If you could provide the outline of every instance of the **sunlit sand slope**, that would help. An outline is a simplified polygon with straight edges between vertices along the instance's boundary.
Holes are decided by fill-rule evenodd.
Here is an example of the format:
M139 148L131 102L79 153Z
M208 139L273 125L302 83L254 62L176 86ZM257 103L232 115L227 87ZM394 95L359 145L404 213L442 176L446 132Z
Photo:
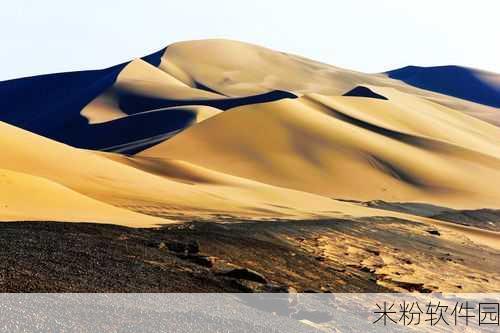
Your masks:
M164 224L176 220L195 217L212 219L227 216L234 218L255 219L275 218L296 219L329 218L336 217L350 218L376 216L397 217L427 224L434 224L466 234L473 240L497 247L499 235L495 233L390 211L385 211L333 200L323 196L281 188L217 172L181 161L144 157L131 158L116 154L98 153L77 149L43 138L12 126L0 123L0 145L4 147L0 169L0 221L34 220L113 223L133 227L148 227Z
M206 40L179 42L169 46L162 57L159 68L187 84L193 87L202 85L214 91L231 96L242 96L276 90L286 90L297 94L316 93L327 95L341 95L359 85L376 85L396 88L401 91L413 94L469 114L493 124L500 125L500 108L489 105L477 104L483 100L472 99L472 101L465 100L463 95L450 94L454 96L438 93L444 90L429 91L427 86L422 89L388 77L387 74L368 74L340 68L301 57L296 55L279 52L255 45L229 40L212 39ZM488 87L499 86L498 75L483 76L481 80L488 83ZM475 75L461 80L459 85L475 88ZM441 80L449 83L455 81L455 72L450 72ZM475 69L474 73L483 73Z
M286 100L231 109L190 128L170 139L143 152L138 156L165 157L179 159L219 171L283 187L291 188L336 198L361 200L380 199L391 201L420 201L459 207L498 207L500 195L500 129L441 105L388 88L372 87L388 100L367 97L307 95L295 100Z
M73 148L41 137L6 124L0 123L0 144L3 148L0 168L5 171L7 179L1 189L3 209L0 220L12 220L16 218L62 220L100 221L105 220L115 223L130 225L148 225L169 222L168 217L229 215L249 218L278 217L295 218L308 218L322 216L369 216L372 210L312 194L285 189L212 171L186 162L152 158L131 158L116 154L98 153ZM131 213L132 211L168 219L167 220ZM24 199L26 205L20 206Z
M111 223L134 227L141 226L152 226L163 223L168 223L168 220L153 217L118 208L90 198L50 180L43 178L2 169L0 169L0 200L1 204L0 215L0 221L46 221L79 222Z

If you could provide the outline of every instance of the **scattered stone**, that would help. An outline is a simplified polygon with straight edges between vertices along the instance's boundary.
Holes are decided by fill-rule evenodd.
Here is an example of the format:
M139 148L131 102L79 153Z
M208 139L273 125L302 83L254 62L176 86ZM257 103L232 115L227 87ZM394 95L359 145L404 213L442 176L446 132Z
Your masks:
M263 287L263 291L267 293L286 293L288 292L288 288L287 286L272 284L267 284Z
M316 256L315 259L319 261L325 261L325 258L321 256Z
M439 231L437 230L426 230L428 233L434 235L439 236L441 235Z
M265 292L261 283L259 283L252 281L237 279L231 279L231 285L235 287L241 291L247 293L260 293Z
M397 285L397 286L402 288L410 292L430 293L432 290L428 288L425 288L423 283L418 283L399 281L393 281L395 280L391 281Z
M213 267L217 257L199 255L195 254L189 254L185 256L182 257L187 260L204 267L211 268Z
M187 249L188 253L192 253L192 254L201 252L200 251L200 246L198 241L192 240L194 241L190 241L187 245Z
M359 269L364 272L371 273L375 272L376 271L372 268L370 268L368 267L364 266Z
M173 252L195 254L199 252L199 243L196 241L190 241L188 242L172 242L167 245L169 250Z
M236 268L234 269L228 270L218 273L220 275L237 279L239 279L257 282L264 284L267 284L267 279L261 274L253 270L246 268Z

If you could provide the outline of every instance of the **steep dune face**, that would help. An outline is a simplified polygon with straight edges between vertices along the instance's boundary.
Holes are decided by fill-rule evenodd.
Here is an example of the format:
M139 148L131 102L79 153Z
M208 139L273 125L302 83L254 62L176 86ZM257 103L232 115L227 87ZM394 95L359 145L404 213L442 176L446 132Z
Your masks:
M498 205L500 170L499 129L453 110L385 88L376 91L390 98L386 100L362 97L307 95L297 100L288 100L235 108L188 129L167 141L142 152L138 156L166 157L184 160L219 171L275 185L343 199L370 200L376 198L391 201L423 201L455 206L467 206Z
M500 75L494 73L468 68L456 66L448 66L426 67L409 66L387 72L388 76L402 81L408 84L421 88L445 94L498 108L500 107Z

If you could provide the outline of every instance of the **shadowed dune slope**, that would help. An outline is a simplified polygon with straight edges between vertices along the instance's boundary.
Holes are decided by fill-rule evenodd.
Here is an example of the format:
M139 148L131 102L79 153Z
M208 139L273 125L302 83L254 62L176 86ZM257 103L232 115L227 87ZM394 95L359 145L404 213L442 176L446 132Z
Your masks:
M159 64L163 50L155 54L104 70L64 73L0 82L0 120L66 144L80 148L109 150L118 145L121 152L131 152L146 146L137 142L156 142L206 117L194 117L192 111L204 106L222 110L242 105L267 102L285 98L296 98L294 94L283 91L272 91L256 95L240 97L230 97L186 85L181 81L154 66ZM167 112L148 112L174 107L181 107ZM191 112L187 111L186 106L190 106ZM121 148L135 147L131 150Z
M408 84L424 89L433 91L487 105L498 108L500 107L500 75L494 73L468 68L457 66L448 66L426 67L409 66L387 72L388 77L400 80Z
M84 118L79 117L80 110L105 90L113 84L120 71L124 68L126 64L122 64L107 69L101 70L53 74L0 82L0 120L31 131L47 137L56 137L59 130L69 123L84 125L86 122Z
M363 97L370 98L374 98L378 99L387 100L388 98L379 94L376 93L370 89L366 87L362 86L358 86L353 89L343 94L343 96Z
M69 123L76 122L84 123L85 119L79 119L78 115L83 108L95 98L112 86L122 70L127 67L128 63L123 63L112 67L100 70L92 70L42 75L5 81L0 82L0 120L48 137L56 136L55 131L59 130ZM158 65L165 49L144 57L142 61L150 66Z
M171 109L163 109L134 114L114 120L83 127L67 128L66 138L74 146L97 150L114 151L118 151L130 153L137 149L141 150L155 142L156 142L172 135L178 131L187 127L198 119L196 110L188 108L175 108Z
M388 88L370 87L378 94L386 96L388 100L358 97L310 94L294 100L286 100L232 109L188 129L168 140L142 152L138 156L163 157L183 160L218 171L275 185L337 198L364 200L381 199L389 201L419 201L459 207L491 207L499 205L500 191L500 130L493 126L437 104Z

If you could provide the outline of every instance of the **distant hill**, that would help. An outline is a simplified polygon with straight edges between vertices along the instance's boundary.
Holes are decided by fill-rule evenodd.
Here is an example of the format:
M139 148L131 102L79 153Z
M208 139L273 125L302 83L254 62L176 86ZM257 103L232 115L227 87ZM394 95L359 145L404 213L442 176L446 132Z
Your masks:
M465 67L455 66L420 67L416 66L407 66L402 68L387 72L389 77L400 80L416 87L448 95L486 105L494 107L500 107L500 75L493 73Z

